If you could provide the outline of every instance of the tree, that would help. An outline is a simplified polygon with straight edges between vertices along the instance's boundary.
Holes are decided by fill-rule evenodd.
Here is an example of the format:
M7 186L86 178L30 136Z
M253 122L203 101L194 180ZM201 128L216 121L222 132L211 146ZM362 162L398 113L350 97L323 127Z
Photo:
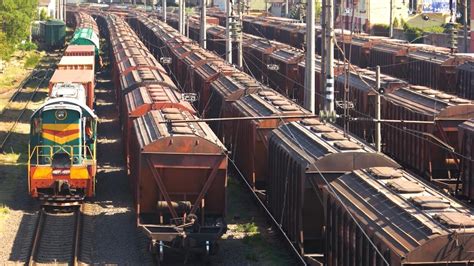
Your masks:
M0 0L0 13L1 31L5 36L7 45L13 47L14 47L23 40L27 39L30 33L30 27L32 20L36 19L38 15L37 12L38 0Z
M46 10L47 9L41 9L40 12L39 16L39 20L44 21L48 20L49 18L49 16Z

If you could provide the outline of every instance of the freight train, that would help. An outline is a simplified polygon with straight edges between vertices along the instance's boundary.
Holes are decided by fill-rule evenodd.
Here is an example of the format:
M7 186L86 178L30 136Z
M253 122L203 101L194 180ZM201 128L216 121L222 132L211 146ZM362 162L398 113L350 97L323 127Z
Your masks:
M474 105L471 101L422 86L412 85L403 80L386 75L381 75L381 85L385 94L382 100L382 118L394 120L414 120L423 121L418 124L383 124L383 150L401 163L439 186L456 193L463 188L461 179L463 174L460 167L461 154L459 154L463 148L458 142L457 126L470 118L474 117ZM284 44L245 34L243 40L245 69L251 74L280 92L301 104L304 102L304 86L305 64L303 51ZM343 125L358 136L371 143L375 142L375 123L369 119L375 115L376 79L374 71L353 67L346 72L343 62L335 61L335 97L337 110L342 114L345 99L351 102L353 107L347 110L347 115L337 119L338 124ZM207 33L207 48L221 55L225 55L225 29L217 25L209 25ZM322 60L317 55L315 72L316 82L316 109L319 110L324 97L324 91L320 83L323 74L321 70ZM193 17L188 20L189 36L194 40L199 40L200 28L198 19ZM167 20L173 27L177 27L177 18L171 13ZM209 23L216 22L211 17ZM428 121L434 121L430 125Z
M28 188L31 196L51 204L76 202L95 195L96 157L97 123L97 117L94 111L95 60L98 49L94 42L78 42L67 47L49 83L49 96L45 103L33 113L30 119L30 132L28 162ZM97 32L93 31L95 21L88 15L84 13L79 13L76 31L91 31L94 40L98 40ZM85 19L91 23L84 24ZM79 28L83 26L87 28Z
M305 263L336 265L346 264L377 265L385 263L391 265L455 265L468 263L474 259L472 252L474 231L473 211L448 195L436 190L416 176L400 168L400 165L385 155L376 152L359 139L337 127L315 118L308 118L308 112L277 91L269 88L237 69L233 69L217 56L205 51L191 40L181 35L165 23L138 13L127 17L128 22L154 54L156 58L168 63L169 71L183 90L197 93L199 100L195 105L199 112L210 118L235 118L230 120L214 121L210 125L231 152L230 159L241 171L245 181L258 200L262 200L272 216L276 228L283 231L299 254L304 256ZM253 120L239 119L234 117L254 118Z
M97 13L97 19L100 27L108 39L109 56L122 127L126 165L134 200L138 226L150 240L150 251L156 255L156 262L160 263L166 259L165 253L171 250L181 252L195 251L199 253L212 254L217 250L217 241L227 230L225 219L227 175L227 150L208 125L198 121L197 112L170 78L164 68L155 58L123 19L113 14Z
M407 81L412 84L425 86L461 97L474 100L474 94L470 88L473 80L473 72L472 63L474 59L472 54L451 53L450 49L430 45L409 43L405 41L382 37L359 34L350 35L350 33L344 34L340 31L336 33L336 42L342 51L335 47L335 56L341 60L345 57L350 59L351 63L363 68L381 66L381 72ZM275 17L262 17L247 15L243 17L243 31L250 34L287 44L298 49L305 49L306 25L297 21ZM207 14L217 18L220 26L225 27L225 13L217 9L209 9ZM321 56L321 27L316 27L316 52Z

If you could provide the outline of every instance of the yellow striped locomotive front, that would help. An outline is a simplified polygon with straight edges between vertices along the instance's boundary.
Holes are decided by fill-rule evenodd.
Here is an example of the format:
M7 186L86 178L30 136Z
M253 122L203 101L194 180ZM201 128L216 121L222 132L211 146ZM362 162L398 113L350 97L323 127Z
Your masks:
M95 189L96 161L96 128L97 118L90 108L80 101L72 98L57 98L48 100L41 108L34 113L31 119L31 124L28 171L29 175L29 191L32 197L36 197L46 200L60 201L65 200L81 200L85 197L94 197ZM77 85L68 89L75 90L76 86L80 92L83 88Z

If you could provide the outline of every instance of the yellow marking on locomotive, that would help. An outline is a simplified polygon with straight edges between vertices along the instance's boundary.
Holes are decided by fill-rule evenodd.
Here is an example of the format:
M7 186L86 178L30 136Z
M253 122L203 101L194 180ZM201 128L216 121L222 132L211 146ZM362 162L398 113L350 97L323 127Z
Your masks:
M32 175L32 179L51 179L53 178L52 173L52 167L46 166L37 166L33 172Z
M60 131L71 130L75 130L79 129L79 124L75 123L71 124L43 124L42 127L43 129Z
M87 167L88 166L77 166L79 167L74 166L70 168L70 178L73 179L89 179L89 173Z
M43 138L59 144L64 144L71 141L79 138L80 136L80 134L78 133L74 133L70 135L66 136L60 136L44 132L43 131L42 136Z

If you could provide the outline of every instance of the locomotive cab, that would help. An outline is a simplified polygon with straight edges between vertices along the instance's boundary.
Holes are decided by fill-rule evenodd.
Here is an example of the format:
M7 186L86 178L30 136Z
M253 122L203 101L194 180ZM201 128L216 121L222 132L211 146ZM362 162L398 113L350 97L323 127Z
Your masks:
M35 111L31 118L31 129L30 133L28 175L29 173L29 193L34 197L57 200L72 199L76 200L94 195L94 178L96 170L95 150L97 117L90 108L85 105L85 88L79 84L56 84L53 88L51 96L42 107Z

